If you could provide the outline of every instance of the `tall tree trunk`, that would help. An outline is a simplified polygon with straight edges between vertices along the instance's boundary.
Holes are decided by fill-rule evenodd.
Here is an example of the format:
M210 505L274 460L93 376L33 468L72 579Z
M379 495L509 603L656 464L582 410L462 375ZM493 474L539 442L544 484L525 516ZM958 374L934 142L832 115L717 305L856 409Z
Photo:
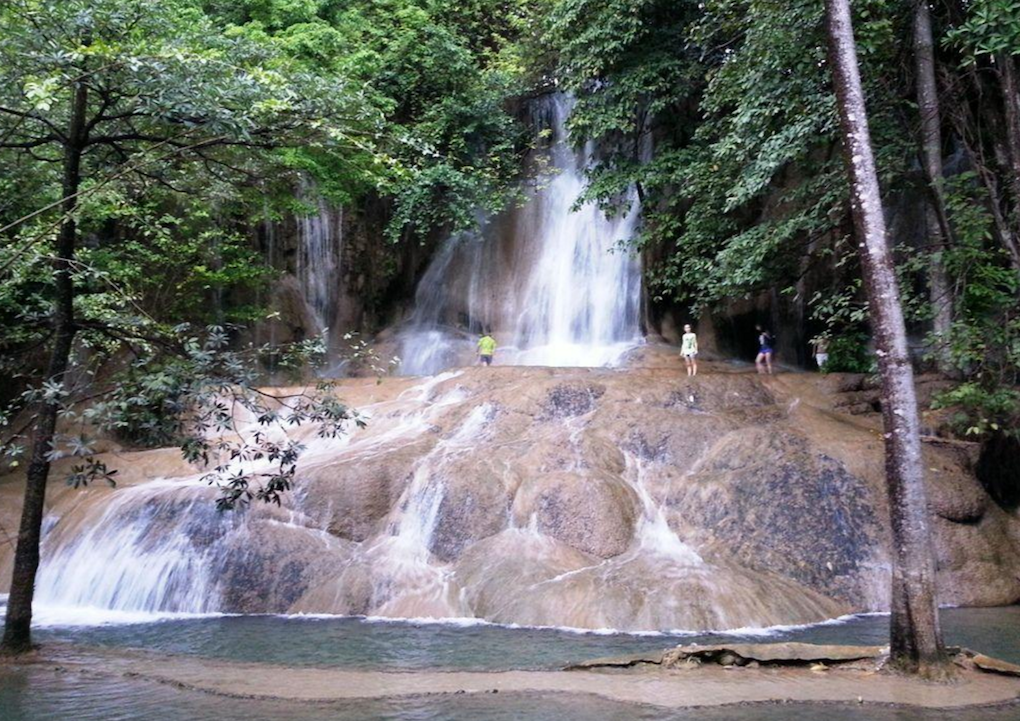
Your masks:
M926 224L929 241L929 296L934 310L933 329L936 340L935 355L939 370L945 373L950 371L946 346L953 319L954 300L943 260L943 253L951 243L951 235L943 188L944 178L942 158L941 117L935 74L935 63L930 11L927 0L918 0L915 5L914 24L914 51L917 80L917 95L921 124L921 155L929 187L929 200L926 212Z
M3 636L0 647L4 653L21 653L31 649L31 634L32 604L40 555L40 544L46 487L51 465L49 453L52 449L60 410L60 399L39 403L32 435L32 451L26 477L26 486ZM85 143L88 91L84 83L79 83L72 98L71 113L64 153L62 192L64 200L60 209L65 216L58 233L53 263L55 287L53 318L53 343L47 369L47 379L50 383L63 384L69 363L76 329L74 314L74 292L72 266L78 237L74 214L81 177L81 161Z
M1012 202L1009 225L1011 232L1007 240L1007 248L1014 267L1020 274L1020 243L1017 239L1020 235L1020 102L1014 57L1007 53L1001 53L995 57L1003 98L1004 115L1006 120L1006 140L1009 170L1009 181L1008 186Z
M826 0L830 56L851 190L852 209L874 332L883 397L886 467L893 545L891 620L891 654L893 663L907 670L934 673L944 668L946 661L935 595L935 568L931 548L921 452L919 416L898 285L888 242L855 45L849 0Z

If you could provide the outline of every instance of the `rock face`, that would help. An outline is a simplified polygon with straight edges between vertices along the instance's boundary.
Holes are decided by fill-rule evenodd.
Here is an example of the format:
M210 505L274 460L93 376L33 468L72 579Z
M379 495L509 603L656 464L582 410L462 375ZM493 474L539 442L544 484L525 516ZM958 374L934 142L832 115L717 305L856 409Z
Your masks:
M466 369L428 380L341 383L340 393L369 417L368 428L340 440L312 439L285 508L257 507L230 519L210 511L209 489L191 480L135 481L116 491L56 494L47 537L39 603L88 604L131 610L339 613L411 617L475 617L497 622L631 630L724 629L818 622L845 613L886 609L889 580L888 526L880 430L875 417L848 415L833 407L832 378L787 374L768 379L708 363L698 378L685 378L674 362L646 354L647 367L623 371L502 367ZM1001 604L1020 600L1020 520L991 499L973 476L970 455L954 447L926 444L930 502L942 603ZM110 465L158 469L155 453L120 454ZM166 475L181 475L180 467L166 461Z

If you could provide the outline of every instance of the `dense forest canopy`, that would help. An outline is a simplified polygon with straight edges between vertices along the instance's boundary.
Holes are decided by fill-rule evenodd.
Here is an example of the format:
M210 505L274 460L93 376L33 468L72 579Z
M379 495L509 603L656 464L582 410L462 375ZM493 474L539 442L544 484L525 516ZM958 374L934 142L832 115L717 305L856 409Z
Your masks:
M257 290L277 273L252 244L252 227L307 210L307 200L294 191L308 181L333 202L354 207L370 199L384 204L392 253L475 223L480 214L516 202L522 163L535 140L521 108L536 94L561 89L577 98L569 125L574 143L596 142L586 195L610 213L620 212L628 188L636 188L644 216L631 248L642 254L651 303L698 312L768 290L808 305L812 334L830 339L834 369L868 371L868 319L852 237L820 2L613 0L248 0L72 1L12 0L0 12L5 41L0 50L0 257L3 373L23 379L18 392L43 377L60 275L52 272L63 230L78 238L65 271L73 294L75 348L71 364L93 372L130 349L136 364L165 363L184 324L245 326L266 315ZM1020 44L1020 9L1005 0L950 0L927 5L935 108L918 100L925 71L917 43L917 3L871 0L854 4L857 37L886 208L931 207L891 226L920 363L937 366L957 383L939 402L964 409L961 429L982 434L1009 426L1016 413L1020 322L1014 317L1020 270L1020 105L1014 71ZM923 120L934 112L940 177L930 177ZM9 418L38 397L38 387L12 405ZM68 158L74 156L79 178L69 194ZM825 285L801 283L822 273Z

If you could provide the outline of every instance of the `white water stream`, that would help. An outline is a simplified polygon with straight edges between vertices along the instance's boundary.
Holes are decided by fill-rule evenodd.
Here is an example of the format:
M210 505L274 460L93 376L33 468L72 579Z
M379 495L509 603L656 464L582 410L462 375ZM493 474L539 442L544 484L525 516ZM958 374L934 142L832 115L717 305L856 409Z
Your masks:
M320 333L330 330L335 321L341 281L341 258L343 242L343 209L331 205L310 186L301 188L302 197L311 198L317 212L297 217L298 248L296 272L302 293L315 326L314 331Z
M585 188L584 168L592 162L596 151L592 145L575 152L567 137L566 123L573 105L569 97L556 93L534 102L535 126L548 132L548 146L538 152L550 172L540 174L526 189L524 205L484 222L479 232L452 235L441 248L419 284L414 310L401 336L402 372L413 375L429 374L471 360L478 332L490 330L502 348L497 354L497 363L560 366L600 366L613 364L641 339L640 314L641 274L640 261L620 245L634 235L640 212L636 196L628 197L628 211L610 219L591 202L574 208Z

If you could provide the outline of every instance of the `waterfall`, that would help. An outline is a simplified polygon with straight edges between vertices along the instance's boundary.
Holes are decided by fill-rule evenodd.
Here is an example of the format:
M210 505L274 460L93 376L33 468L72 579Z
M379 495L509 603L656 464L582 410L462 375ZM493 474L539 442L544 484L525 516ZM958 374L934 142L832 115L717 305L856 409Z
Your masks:
M491 218L479 218L479 231L452 235L442 246L417 287L414 310L401 335L402 372L413 375L432 373L470 360L478 332L490 330L501 346L496 362L524 365L599 366L612 364L640 340L640 261L621 246L634 235L641 210L634 192L624 198L625 211L608 218L594 203L576 205L586 185L584 170L596 160L596 150L593 143L578 151L570 145L565 126L574 102L564 94L553 94L534 102L533 122L546 144L532 157L532 166L549 169L526 183L523 205Z
M216 512L204 486L177 481L123 489L110 496L100 519L92 518L82 532L70 538L48 534L42 550L46 561L41 565L37 583L36 602L52 611L54 607L98 609L121 612L205 613L218 609L219 595L215 581L216 542L232 528Z
M535 189L523 211L522 232L535 238L537 258L528 277L523 304L515 330L514 345L522 351L521 363L529 365L593 366L609 364L639 338L640 270L637 260L617 245L633 235L639 212L636 196L627 198L631 208L623 217L609 219L592 203L571 210L585 188L584 168L594 157L594 147L590 143L581 154L571 151L564 129L571 105L563 96L556 96L550 104L552 139L550 151L552 165L559 171L545 189Z
M397 617L419 616L423 613L438 617L461 616L468 612L457 603L450 585L450 568L433 558L432 547L441 507L445 497L444 463L455 456L472 453L496 411L495 407L486 403L474 408L455 431L418 462L411 482L397 505L386 536L366 552L372 560L375 575L373 597L377 615Z
M316 212L297 218L298 249L296 265L296 273L302 294L315 327L313 331L318 334L331 328L336 316L341 279L340 275L343 238L343 209L332 206L309 186L305 184L300 191L303 198L314 196Z
M655 500L646 485L645 477L646 471L644 462L630 453L624 452L626 471L622 476L632 487L640 500L642 508L642 515L637 527L636 538L640 551L652 554L681 566L703 566L704 562L700 555L692 548L681 540L675 531L670 527L662 505Z

